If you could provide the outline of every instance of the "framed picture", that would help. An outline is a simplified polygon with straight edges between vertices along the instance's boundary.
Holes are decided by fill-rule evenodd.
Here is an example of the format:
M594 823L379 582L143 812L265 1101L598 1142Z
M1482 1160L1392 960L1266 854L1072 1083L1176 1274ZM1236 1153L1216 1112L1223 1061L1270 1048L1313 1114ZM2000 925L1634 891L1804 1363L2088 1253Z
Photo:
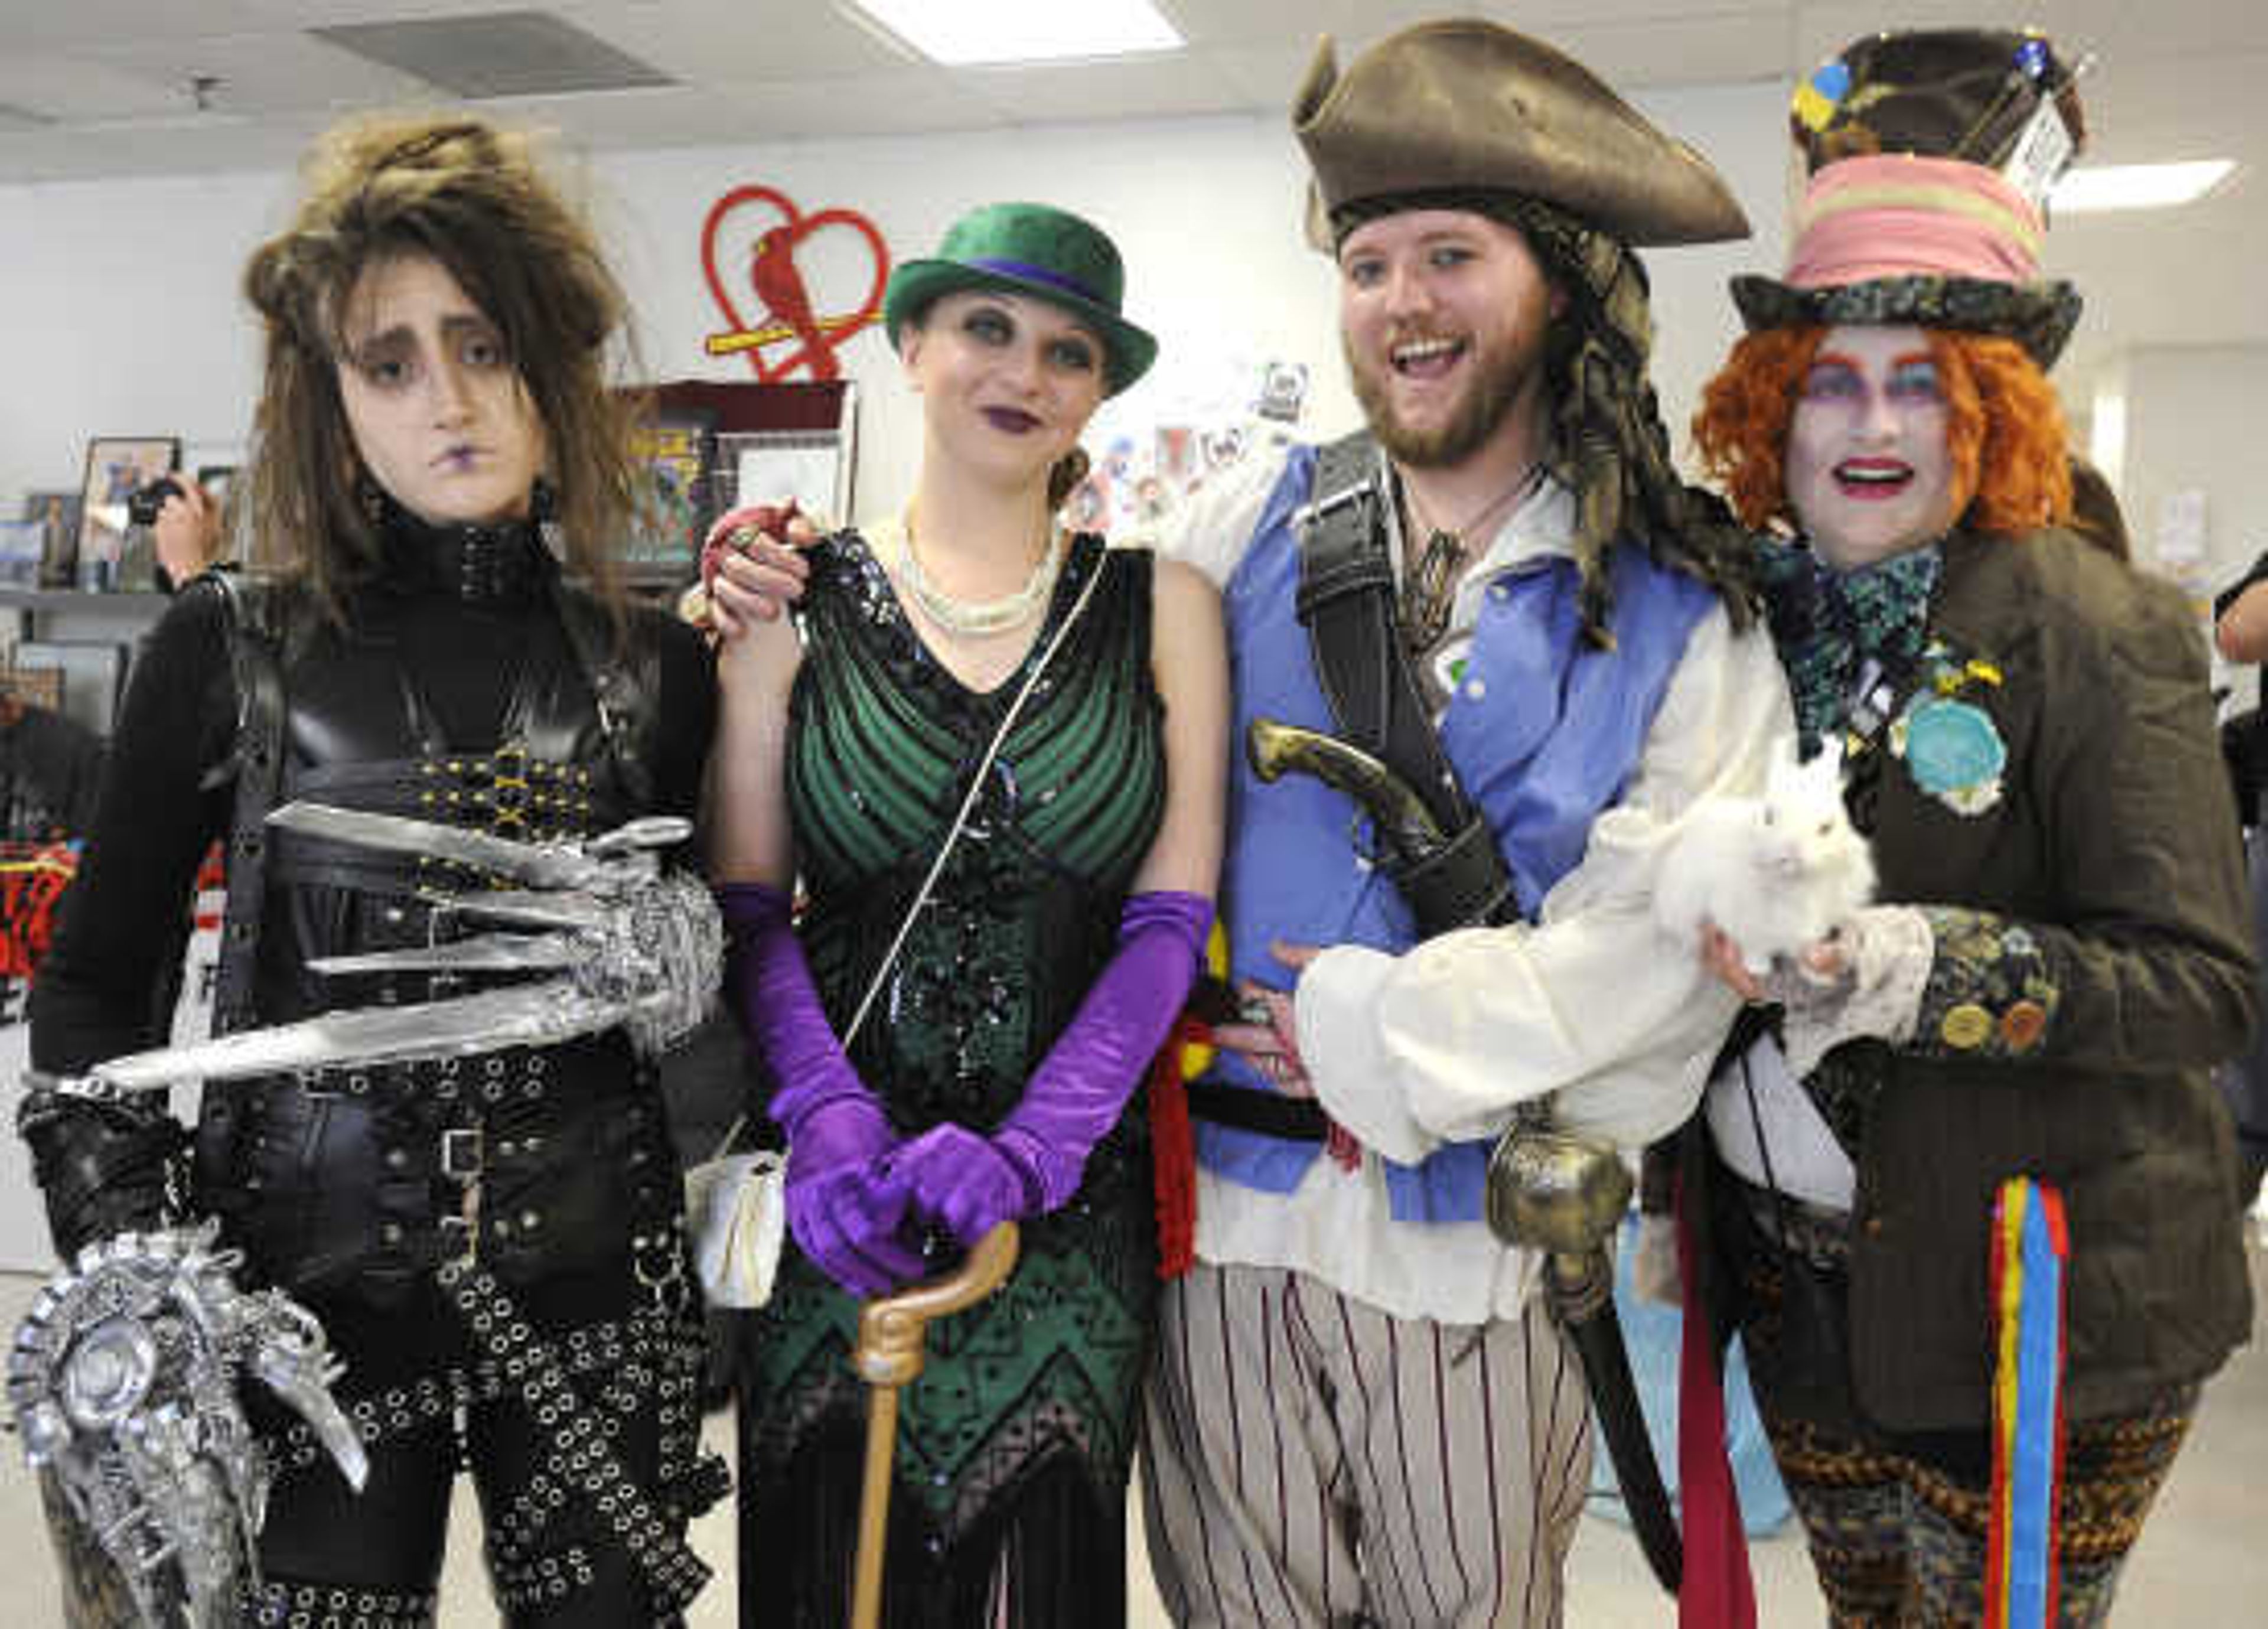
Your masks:
M850 511L853 446L848 427L833 430L755 431L720 435L718 439L718 508L746 503L770 503L792 497L801 511L832 524L842 524Z
M77 491L34 491L25 498L21 518L40 522L44 534L40 580L40 586L68 587L75 584L77 552L83 498Z
M106 737L113 729L129 655L129 645L113 641L40 640L18 640L14 648L14 669L20 674L46 668L60 673L61 691L58 711Z
M697 409L666 409L639 423L632 433L637 463L632 528L618 555L626 579L635 585L674 585L689 581L696 571L700 542L714 510L710 476L714 415Z
M97 438L89 442L81 493L82 509L77 542L77 578L80 587L99 590L113 587L129 525L128 500L136 490L180 468L180 443L176 437Z
M38 586L45 549L45 528L43 521L35 518L12 520L0 520L0 585L14 587L33 587Z

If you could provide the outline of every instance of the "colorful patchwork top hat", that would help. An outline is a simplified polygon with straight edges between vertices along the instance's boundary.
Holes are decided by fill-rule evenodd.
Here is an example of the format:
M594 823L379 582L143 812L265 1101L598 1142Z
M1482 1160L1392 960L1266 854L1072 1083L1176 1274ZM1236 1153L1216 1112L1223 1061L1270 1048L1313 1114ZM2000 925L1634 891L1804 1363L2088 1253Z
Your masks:
M1157 348L1155 338L1122 316L1124 277L1122 258L1113 241L1094 225L1066 210L1042 203L1010 202L980 205L951 225L934 257L902 262L892 270L885 293L883 316L894 347L902 324L917 321L931 304L949 292L983 289L1047 300L1093 328L1107 349L1108 394L1116 394L1135 382L1153 363Z
M1362 52L1340 73L1332 41L1324 37L1292 108L1294 130L1313 166L1307 230L1311 242L1328 254L1352 226L1389 208L1462 207L1473 193L1508 193L1552 203L1633 247L1727 240L1748 236L1747 219L1714 168L1693 149L1661 133L1580 64L1540 42L1484 20L1429 22L1396 33Z
M2073 75L2038 33L1986 30L1944 30L1867 36L1822 66L1793 97L1793 131L1810 180L1793 218L1793 246L1785 277L1735 276L1730 291L1750 330L1800 324L1920 325L2011 337L2044 369L2059 355L2080 316L2080 299L2071 284L2039 276L2048 190L2078 154L2086 135Z

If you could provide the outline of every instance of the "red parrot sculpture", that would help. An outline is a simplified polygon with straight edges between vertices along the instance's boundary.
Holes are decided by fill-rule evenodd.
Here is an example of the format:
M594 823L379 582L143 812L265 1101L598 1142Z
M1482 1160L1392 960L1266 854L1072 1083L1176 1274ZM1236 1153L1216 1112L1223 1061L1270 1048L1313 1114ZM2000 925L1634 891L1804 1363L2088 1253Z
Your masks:
M791 226L782 225L768 229L755 242L749 276L756 296L777 321L792 330L802 347L800 357L781 365L779 372L793 366L796 359L808 362L814 380L828 380L839 377L841 368L827 343L792 254L797 235Z

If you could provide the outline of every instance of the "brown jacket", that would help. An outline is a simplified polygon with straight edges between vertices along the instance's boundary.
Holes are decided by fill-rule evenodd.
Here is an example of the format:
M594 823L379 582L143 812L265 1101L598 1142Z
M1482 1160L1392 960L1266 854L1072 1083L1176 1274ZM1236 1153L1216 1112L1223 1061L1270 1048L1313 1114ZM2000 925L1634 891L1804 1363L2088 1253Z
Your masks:
M2176 593L2059 530L2021 539L1951 539L1930 630L1962 656L1988 661L1999 678L1962 691L1991 716L2008 750L2001 799L1993 807L1965 815L1918 787L1905 763L1884 764L1874 843L1883 902L1959 904L2019 923L2037 946L2051 1015L2033 1040L2040 1002L2009 1021L2006 1004L1924 1012L1929 1030L1899 1050L1863 1126L1850 1308L1852 1379L1867 1413L1893 1430L1969 1429L1989 1420L1988 1223L1999 1180L2027 1172L2062 1189L2070 1237L2066 1410L2075 1419L2128 1412L2171 1383L2207 1375L2248 1336L2251 1312L2230 1129L2206 1078L2211 1065L2243 1047L2254 1021L2254 962L2241 854L2216 740L2201 627Z

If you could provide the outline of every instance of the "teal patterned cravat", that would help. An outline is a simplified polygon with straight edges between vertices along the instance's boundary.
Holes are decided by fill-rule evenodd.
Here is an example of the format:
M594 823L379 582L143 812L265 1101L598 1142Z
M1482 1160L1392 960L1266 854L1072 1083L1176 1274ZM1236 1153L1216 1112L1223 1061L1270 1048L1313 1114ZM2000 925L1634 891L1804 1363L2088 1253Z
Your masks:
M1837 573L1803 544L1765 538L1759 543L1759 565L1771 630L1789 680L1796 712L1800 756L1809 759L1830 733L1843 726L1862 660L1871 656L1895 680L1913 669L1924 648L1930 601L1941 572L1941 552L1935 543L1851 572Z

